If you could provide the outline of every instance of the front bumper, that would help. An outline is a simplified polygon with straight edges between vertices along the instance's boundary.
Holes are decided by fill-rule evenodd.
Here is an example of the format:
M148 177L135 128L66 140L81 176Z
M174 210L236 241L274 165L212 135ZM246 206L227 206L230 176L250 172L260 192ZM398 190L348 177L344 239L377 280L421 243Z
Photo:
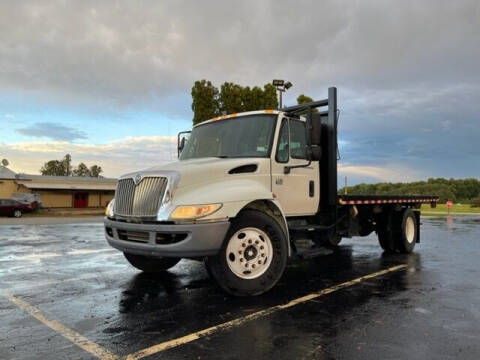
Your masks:
M230 226L230 222L226 221L196 224L184 224L180 225L174 224L152 224L130 223L115 221L105 217L104 219L105 231L105 236L109 244L113 247L123 252L139 255L154 257L189 257L208 256L217 254L221 247L227 232Z

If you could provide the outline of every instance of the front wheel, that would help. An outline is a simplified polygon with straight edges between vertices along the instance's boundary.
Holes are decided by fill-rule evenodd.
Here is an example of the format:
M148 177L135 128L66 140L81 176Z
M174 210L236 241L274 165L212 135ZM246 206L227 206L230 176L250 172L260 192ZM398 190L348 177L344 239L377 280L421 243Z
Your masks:
M15 218L19 218L22 217L22 211L18 209L15 209L13 213L13 215Z
M215 256L206 259L207 270L218 284L228 293L238 296L252 296L261 294L267 291L275 285L281 277L286 267L288 253L286 235L276 220L264 213L254 210L245 210L233 221L220 252Z
M176 265L182 258L172 258L168 257L158 258L154 258L126 253L123 253L125 257L132 266L147 273L156 273L164 271Z

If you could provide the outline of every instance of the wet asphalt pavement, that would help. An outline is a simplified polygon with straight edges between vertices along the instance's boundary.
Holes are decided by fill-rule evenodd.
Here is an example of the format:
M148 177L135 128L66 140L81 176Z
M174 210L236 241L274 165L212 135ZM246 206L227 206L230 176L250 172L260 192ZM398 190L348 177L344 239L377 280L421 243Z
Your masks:
M77 345L87 342L111 355L121 357L235 319L241 319L237 325L217 329L208 335L162 351L154 351L144 359L474 359L480 359L480 217L423 218L421 241L411 255L383 255L374 235L364 238L344 239L337 251L330 255L302 261L292 261L279 284L267 294L253 298L235 298L225 295L209 278L201 263L184 260L165 274L153 276L143 274L129 266L121 254L106 244L101 223L50 224L44 225L0 225L0 359L96 359L94 355ZM247 321L246 316L335 285L402 264L408 267L355 283L312 300ZM65 338L69 329L75 334L73 343Z

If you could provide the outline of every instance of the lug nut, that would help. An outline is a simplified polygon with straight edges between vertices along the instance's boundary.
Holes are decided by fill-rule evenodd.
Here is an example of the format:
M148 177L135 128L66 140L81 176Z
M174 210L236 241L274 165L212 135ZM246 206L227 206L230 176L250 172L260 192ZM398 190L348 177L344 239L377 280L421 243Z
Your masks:
M263 244L261 247L260 245L260 249L263 250L264 248Z
M246 262L245 267L248 267L250 265L247 263Z
M257 244L258 246L259 242L258 239L257 241L256 239L255 244Z
M245 260L242 258L240 258L240 262L243 262Z
M252 268L255 268L256 265L254 264L252 264Z
M242 243L242 247L246 247L246 244L244 243Z
M258 264L261 264L262 263L260 259L258 262Z
M263 257L265 257L265 254L263 253L260 255Z
M251 238L250 240L249 238L248 243L251 244L252 242Z

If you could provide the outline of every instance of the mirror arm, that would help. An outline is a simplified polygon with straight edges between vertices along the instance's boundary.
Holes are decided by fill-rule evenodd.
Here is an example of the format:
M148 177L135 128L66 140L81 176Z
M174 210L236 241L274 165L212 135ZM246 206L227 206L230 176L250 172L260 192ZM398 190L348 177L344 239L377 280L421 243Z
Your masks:
M312 161L310 158L308 161L308 163L302 165L286 166L284 168L284 174L289 174L291 171L291 169L300 168L309 167L311 165Z

